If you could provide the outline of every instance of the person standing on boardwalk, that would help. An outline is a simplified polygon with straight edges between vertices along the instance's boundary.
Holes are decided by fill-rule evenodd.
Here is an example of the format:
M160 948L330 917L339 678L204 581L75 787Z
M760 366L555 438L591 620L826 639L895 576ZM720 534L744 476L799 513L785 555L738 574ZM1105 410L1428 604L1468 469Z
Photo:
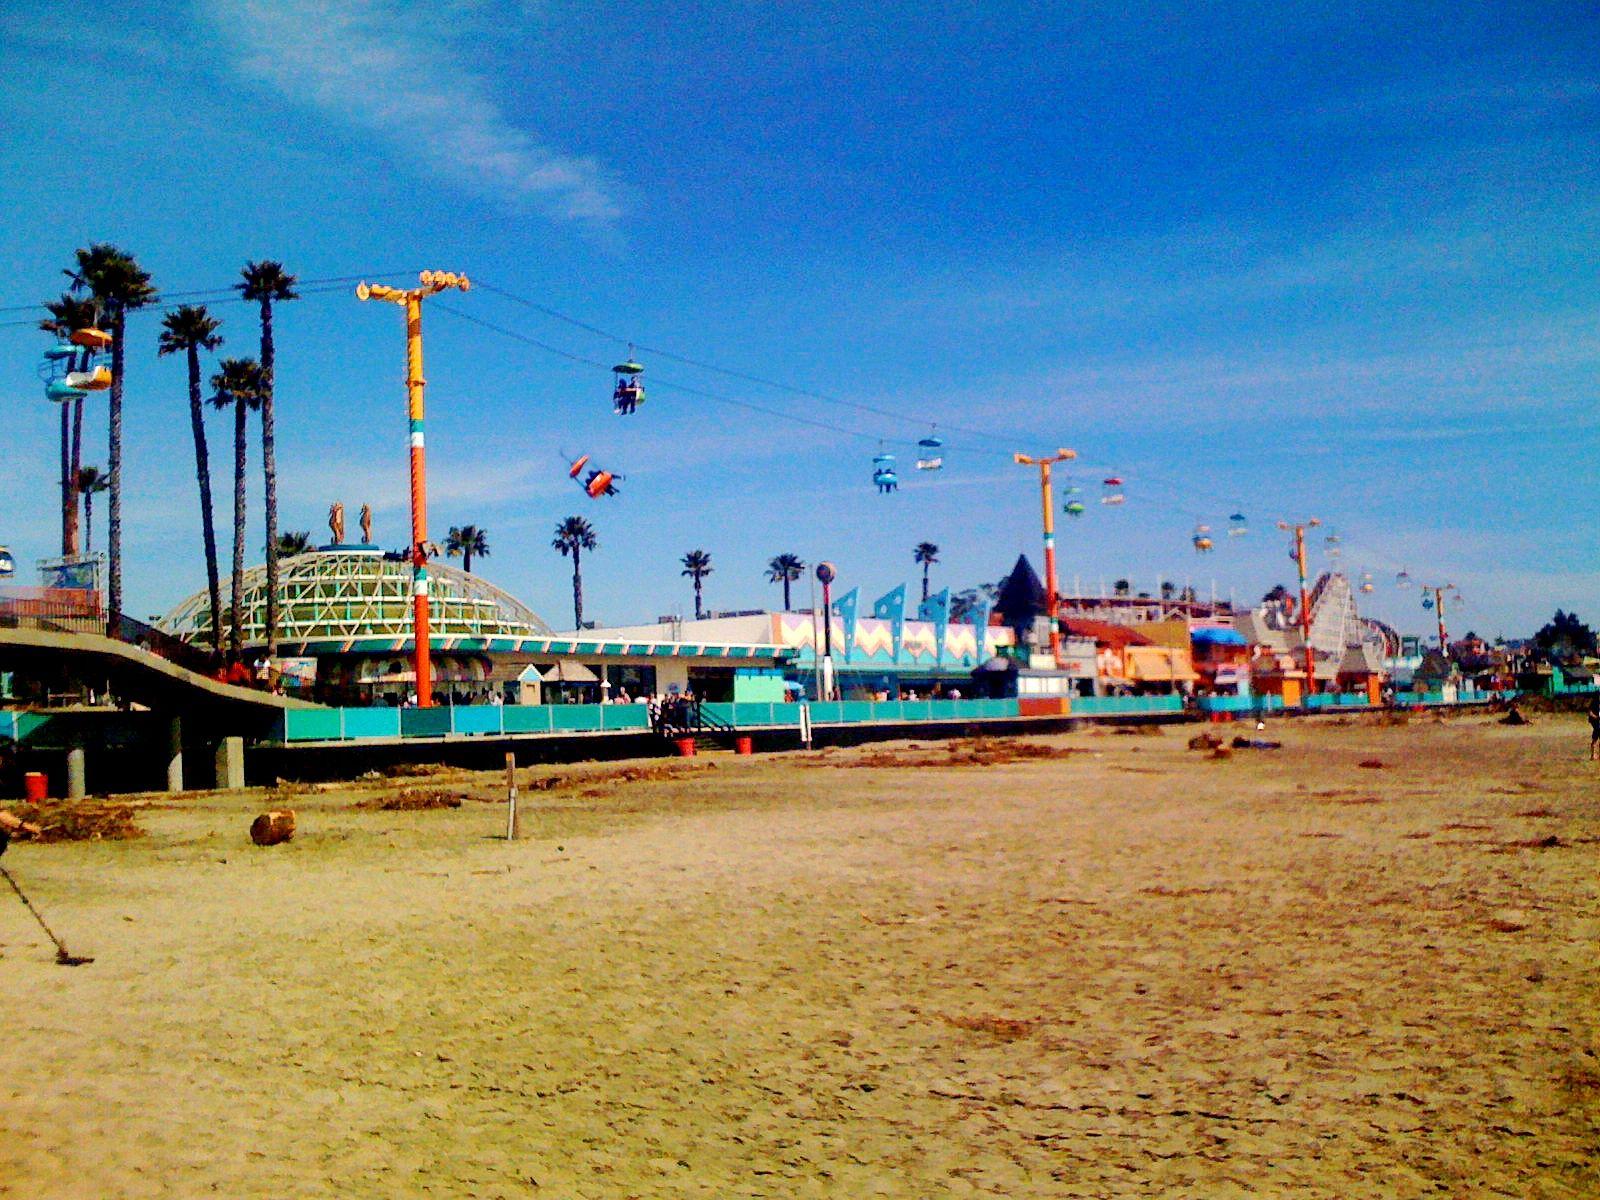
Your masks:
M1590 762L1600 758L1600 694L1597 695L1589 707L1587 715L1591 730L1591 742L1589 756Z

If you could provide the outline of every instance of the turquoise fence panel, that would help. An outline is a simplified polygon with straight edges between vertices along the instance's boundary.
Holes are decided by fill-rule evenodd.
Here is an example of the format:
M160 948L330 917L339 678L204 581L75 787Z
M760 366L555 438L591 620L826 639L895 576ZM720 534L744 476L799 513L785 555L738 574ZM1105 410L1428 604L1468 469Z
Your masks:
M833 701L811 703L809 707L813 724L830 724L841 723L844 719L844 707L842 702Z
M528 706L507 706L502 709L503 728L506 733L541 733L550 732L553 728L551 714L552 706Z
M401 733L403 737L444 737L451 731L451 720L452 710L448 707L401 709Z
M741 718L739 714L747 711L751 714L766 706L757 703L719 702L706 702L701 705L702 713L713 722L722 722L737 725L743 723L757 723L754 715Z
M451 708L451 732L463 735L497 735L503 732L502 721L503 710L500 706L484 705L480 706L475 705Z
M337 709L306 709L302 710L285 710L284 715L284 738L285 742L302 741L338 740L343 736L342 723L342 711Z
M558 732L573 732L596 731L603 727L602 705L556 705L551 707L552 728Z
M23 743L43 735L53 718L50 714L10 710L0 712L0 738L8 738L19 743Z
M870 722L875 719L875 706L872 702L856 701L844 701L839 703L839 715L837 719L843 723L855 723Z
M343 720L342 736L347 739L378 738L395 738L401 735L401 708L351 708L342 710Z
M872 713L868 719L874 722L895 723L904 720L904 702L896 701L872 702L868 705Z
M647 705L631 704L615 704L601 707L601 728L607 730L645 730L649 728L649 714Z
M774 703L767 706L769 713L768 723L781 726L798 726L800 719L800 705L795 703Z
M913 721L927 721L937 719L934 702L930 701L902 701L901 706L904 720Z

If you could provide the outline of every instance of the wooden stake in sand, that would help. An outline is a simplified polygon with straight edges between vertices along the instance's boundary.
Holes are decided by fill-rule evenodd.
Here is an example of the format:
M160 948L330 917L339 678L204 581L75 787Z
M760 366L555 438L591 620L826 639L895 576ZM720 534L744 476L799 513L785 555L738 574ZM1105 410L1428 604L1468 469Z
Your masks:
M507 819L506 840L516 840L520 835L520 827L518 811L518 796L515 771L516 767L514 752L506 752Z

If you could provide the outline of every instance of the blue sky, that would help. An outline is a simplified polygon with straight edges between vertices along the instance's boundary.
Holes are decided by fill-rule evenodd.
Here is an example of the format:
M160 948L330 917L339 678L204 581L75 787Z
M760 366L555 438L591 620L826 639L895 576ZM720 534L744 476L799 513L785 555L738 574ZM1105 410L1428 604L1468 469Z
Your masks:
M54 295L75 246L107 239L134 251L168 292L226 287L245 258L278 257L305 280L444 267L645 346L788 385L789 392L643 352L651 398L634 419L609 413L610 374L472 325L449 308L605 365L627 347L487 290L441 298L426 318L432 527L485 525L494 551L479 569L562 627L571 620L568 566L548 546L557 520L582 512L602 539L585 566L589 617L637 621L693 604L676 559L693 547L712 552L708 603L722 609L773 602L761 568L778 551L831 560L870 596L914 575L910 548L927 539L944 548L934 586L992 580L1039 543L1036 491L1008 451L1076 447L1087 492L1110 470L1127 479L1128 504L1060 523L1064 582L1167 578L1249 598L1290 574L1276 518L1319 515L1342 535L1344 567L1379 579L1371 610L1411 631L1429 627L1416 595L1386 585L1397 570L1459 584L1468 603L1453 631L1526 634L1559 605L1600 619L1600 292L1600 20L1586 4L1284 5L606 5L227 0L117 6L88 26L72 6L0 0L1 138L0 536L24 563L54 550L56 420L33 375L42 340L12 308ZM280 310L278 399L283 526L321 531L329 501L374 505L379 542L406 538L402 335L397 311L334 290ZM129 610L160 613L204 582L181 362L155 359L154 315L133 318L129 341L125 519ZM913 442L934 423L947 431L947 468L879 498L868 479L878 440ZM564 477L559 452L586 452L627 475L621 499L590 503ZM1239 506L1253 530L1202 559L1188 545L1197 521L1220 526ZM230 528L227 421L211 419L222 529ZM229 352L254 353L252 311L221 302ZM103 464L103 403L94 403L89 460Z

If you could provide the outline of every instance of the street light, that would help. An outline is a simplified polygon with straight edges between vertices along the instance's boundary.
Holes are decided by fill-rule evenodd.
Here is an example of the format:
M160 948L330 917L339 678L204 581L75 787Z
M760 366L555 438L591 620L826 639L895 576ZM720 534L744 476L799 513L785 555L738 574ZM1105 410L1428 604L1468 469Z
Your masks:
M427 553L423 359L421 329L421 300L446 289L470 290L468 277L443 271L421 271L418 288L402 289L361 281L354 292L359 300L390 301L405 310L407 347L407 377L410 458L411 558L413 569L413 632L417 706L432 707L432 701Z

